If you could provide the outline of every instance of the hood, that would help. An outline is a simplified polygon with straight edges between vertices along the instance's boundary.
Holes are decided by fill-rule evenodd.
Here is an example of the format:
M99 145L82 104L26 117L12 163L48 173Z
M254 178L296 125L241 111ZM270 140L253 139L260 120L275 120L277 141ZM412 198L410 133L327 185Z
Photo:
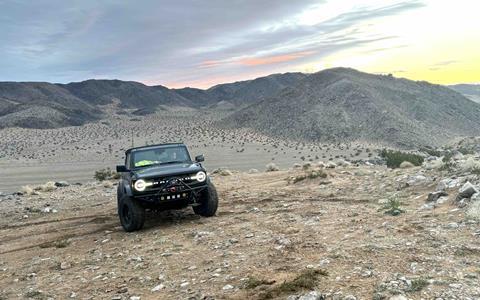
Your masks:
M159 165L148 167L141 168L133 171L134 175L135 175L136 179L144 178L152 178L159 177L180 175L196 173L200 171L205 171L202 166L196 163L179 163L177 164Z

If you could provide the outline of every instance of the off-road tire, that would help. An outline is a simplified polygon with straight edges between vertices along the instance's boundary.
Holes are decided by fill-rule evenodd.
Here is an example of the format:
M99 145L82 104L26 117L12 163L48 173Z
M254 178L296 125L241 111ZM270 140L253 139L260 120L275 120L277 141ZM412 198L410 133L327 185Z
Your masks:
M200 201L200 205L196 206L192 206L194 211L196 215L197 214L204 217L209 217L214 216L217 210L218 206L218 195L215 187L212 182L209 182L208 185L207 189L202 192Z
M125 195L118 201L118 213L120 220L122 226L126 232L131 232L139 230L143 227L145 219L145 208L140 205L137 201L130 197Z

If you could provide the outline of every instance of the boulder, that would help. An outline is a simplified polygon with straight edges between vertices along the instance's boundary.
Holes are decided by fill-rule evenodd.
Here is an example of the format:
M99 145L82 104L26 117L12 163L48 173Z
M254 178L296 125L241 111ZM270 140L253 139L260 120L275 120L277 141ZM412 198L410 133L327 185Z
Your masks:
M468 182L466 182L459 190L459 195L458 193L457 199L467 198L471 198L474 194L478 193L479 191L472 183Z
M67 187L71 185L66 181L58 181L53 184L57 187Z

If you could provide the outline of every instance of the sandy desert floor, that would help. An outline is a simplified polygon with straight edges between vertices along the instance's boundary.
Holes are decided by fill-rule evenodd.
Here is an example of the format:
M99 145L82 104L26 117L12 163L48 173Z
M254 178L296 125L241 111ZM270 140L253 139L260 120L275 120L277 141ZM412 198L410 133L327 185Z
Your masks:
M113 115L102 121L81 126L42 130L14 128L0 129L0 192L9 193L17 191L22 185L43 183L49 180L66 180L74 182L85 182L92 179L94 171L106 167L114 169L116 165L122 163L124 151L132 146L132 139L135 146L168 142L184 142L188 145L192 157L199 154L204 154L206 158L205 166L211 170L221 167L245 171L254 168L261 170L265 169L265 165L272 162L283 168L290 167L294 162L314 161L344 158L352 160L374 157L375 145L351 144L311 144L285 141L269 137L245 129L237 130L219 129L211 124L225 115L220 112L192 111L175 110L142 117L123 115Z
M65 187L31 196L10 196L0 201L0 299L26 298L39 299L181 299L295 299L308 293L317 299L480 299L480 222L466 218L464 210L453 204L458 188L466 180L479 180L478 176L456 177L458 184L448 190L448 199L432 208L424 208L427 196L447 174L418 168L390 170L383 167L351 166L325 170L327 178L306 179L293 184L291 179L309 172L301 169L252 174L237 171L230 176L213 177L221 200L217 216L210 218L197 217L191 209L173 212L150 213L145 227L141 232L125 233L121 228L116 214L115 185L110 182ZM385 214L384 202L396 196L405 212L397 216Z

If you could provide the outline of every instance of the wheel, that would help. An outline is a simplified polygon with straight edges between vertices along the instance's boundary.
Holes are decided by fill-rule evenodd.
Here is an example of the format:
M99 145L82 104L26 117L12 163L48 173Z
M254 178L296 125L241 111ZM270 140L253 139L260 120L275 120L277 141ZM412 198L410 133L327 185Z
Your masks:
M201 197L200 201L200 205L196 206L193 207L194 212L199 215L206 217L209 217L214 216L217 210L218 206L218 195L215 187L212 182L211 183L209 180L207 189L203 191Z
M145 209L136 201L132 198L128 196L123 196L118 202L118 213L120 220L122 226L126 232L130 232L134 231L139 230L143 227L145 219Z

